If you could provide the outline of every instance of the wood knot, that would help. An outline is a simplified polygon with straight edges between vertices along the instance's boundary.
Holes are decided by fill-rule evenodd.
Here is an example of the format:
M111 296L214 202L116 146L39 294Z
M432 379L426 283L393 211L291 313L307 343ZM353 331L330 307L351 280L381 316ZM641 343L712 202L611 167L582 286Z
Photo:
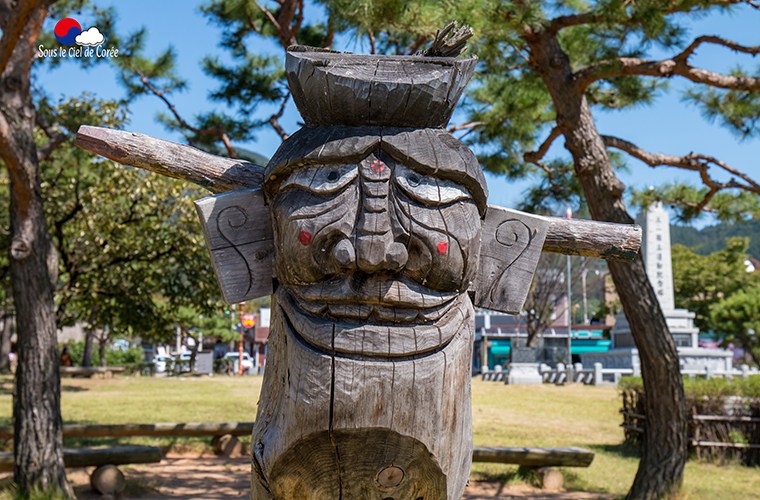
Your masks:
M381 489L393 489L399 487L405 476L404 470L396 466L388 466L383 469L377 474L376 481Z
M12 76L5 79L5 86L8 91L16 91L22 88L23 84L22 80L18 77Z
M18 260L22 260L28 257L30 253L30 247L29 243L25 240L21 238L14 238L11 244L10 252L12 258Z

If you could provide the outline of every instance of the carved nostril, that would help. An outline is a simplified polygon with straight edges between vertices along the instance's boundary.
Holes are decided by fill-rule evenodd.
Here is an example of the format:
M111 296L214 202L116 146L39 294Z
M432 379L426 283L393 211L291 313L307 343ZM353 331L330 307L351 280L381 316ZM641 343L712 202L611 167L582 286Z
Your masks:
M405 245L398 242L394 242L390 244L387 253L388 270L399 271L404 268L408 260L408 253Z
M397 272L404 268L408 260L408 254L406 248L403 244L396 242L387 242L376 237L374 238L359 238L357 242L356 253L358 267L363 271L368 272L390 271Z
M332 251L333 256L335 260L341 268L354 268L356 261L356 256L354 247L348 239L343 239L335 245Z

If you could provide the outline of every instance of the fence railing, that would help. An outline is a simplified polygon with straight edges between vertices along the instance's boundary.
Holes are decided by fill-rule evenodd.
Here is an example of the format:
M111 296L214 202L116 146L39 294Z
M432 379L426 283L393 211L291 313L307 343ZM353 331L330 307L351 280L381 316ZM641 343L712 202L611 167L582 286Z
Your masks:
M606 368L600 363L594 363L593 368L586 368L580 363L568 366L559 362L555 368L543 363L537 367L544 383L554 384L579 383L586 385L596 385L613 384L617 385L623 376L630 376L634 374L633 368ZM709 366L698 369L682 369L681 373L686 376L710 378L721 377L739 377L746 378L752 375L760 374L757 368L751 368L747 365L741 365L740 367L729 370L719 370ZM498 366L493 370L484 370L481 375L483 381L507 382L509 370Z

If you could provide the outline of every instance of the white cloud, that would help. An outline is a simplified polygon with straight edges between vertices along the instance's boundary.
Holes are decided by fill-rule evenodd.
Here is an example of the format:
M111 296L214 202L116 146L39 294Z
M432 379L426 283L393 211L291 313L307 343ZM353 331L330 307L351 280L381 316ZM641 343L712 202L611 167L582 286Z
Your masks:
M98 28L93 26L88 29L77 36L75 40L77 45L92 46L97 46L103 43L104 39L104 35L99 32Z

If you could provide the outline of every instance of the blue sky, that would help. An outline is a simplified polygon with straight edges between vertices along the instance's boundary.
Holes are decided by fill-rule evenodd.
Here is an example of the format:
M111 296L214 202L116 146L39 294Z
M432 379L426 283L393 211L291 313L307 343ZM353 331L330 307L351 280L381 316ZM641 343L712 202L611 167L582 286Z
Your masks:
M677 90L685 87L685 82L674 79L671 86L674 91L658 99L653 105L620 112L596 113L597 126L602 133L625 138L650 151L674 154L686 154L692 151L715 156L756 178L760 177L760 142L756 140L739 141L726 130L703 119L698 110L684 103ZM189 88L171 99L186 118L211 109L218 104L207 101L207 93L217 85L201 71L200 61L203 56L211 54L223 56L224 52L218 48L219 27L208 23L198 10L199 2L184 0L130 0L129 2L107 1L95 2L103 6L114 5L119 15L117 29L122 35L144 26L148 29L147 54L156 54L171 45L177 52L179 73L189 82ZM57 68L41 72L38 82L51 96L78 95L86 90L104 98L123 97L123 90L116 80L115 72L107 65L99 65L87 70L72 61L64 61ZM732 14L712 15L690 23L691 33L721 35L747 45L757 45L760 12L747 8L739 8ZM180 140L180 136L169 132L155 120L157 113L166 111L162 103L154 97L145 96L131 105L131 119L127 129L171 140ZM626 185L641 187L657 185L678 179L699 182L695 175L674 169L651 169L631 158L629 173L622 173L621 178ZM695 65L717 71L727 71L741 61L751 68L754 63L749 57L742 59L725 49L704 45L692 60ZM518 203L526 182L510 183L502 178L489 175L490 202L510 207ZM279 137L270 129L263 129L257 136L256 141L242 146L269 156L279 145ZM291 133L297 129L298 114L291 102L283 119L283 126ZM259 51L277 54L279 49L270 43L262 42ZM90 26L91 19L71 13L85 29ZM562 142L557 140L549 155L563 154ZM46 29L53 31L55 20L49 20ZM262 107L262 116L268 116L272 111ZM349 43L347 50L363 50ZM107 32L105 45L109 45Z

